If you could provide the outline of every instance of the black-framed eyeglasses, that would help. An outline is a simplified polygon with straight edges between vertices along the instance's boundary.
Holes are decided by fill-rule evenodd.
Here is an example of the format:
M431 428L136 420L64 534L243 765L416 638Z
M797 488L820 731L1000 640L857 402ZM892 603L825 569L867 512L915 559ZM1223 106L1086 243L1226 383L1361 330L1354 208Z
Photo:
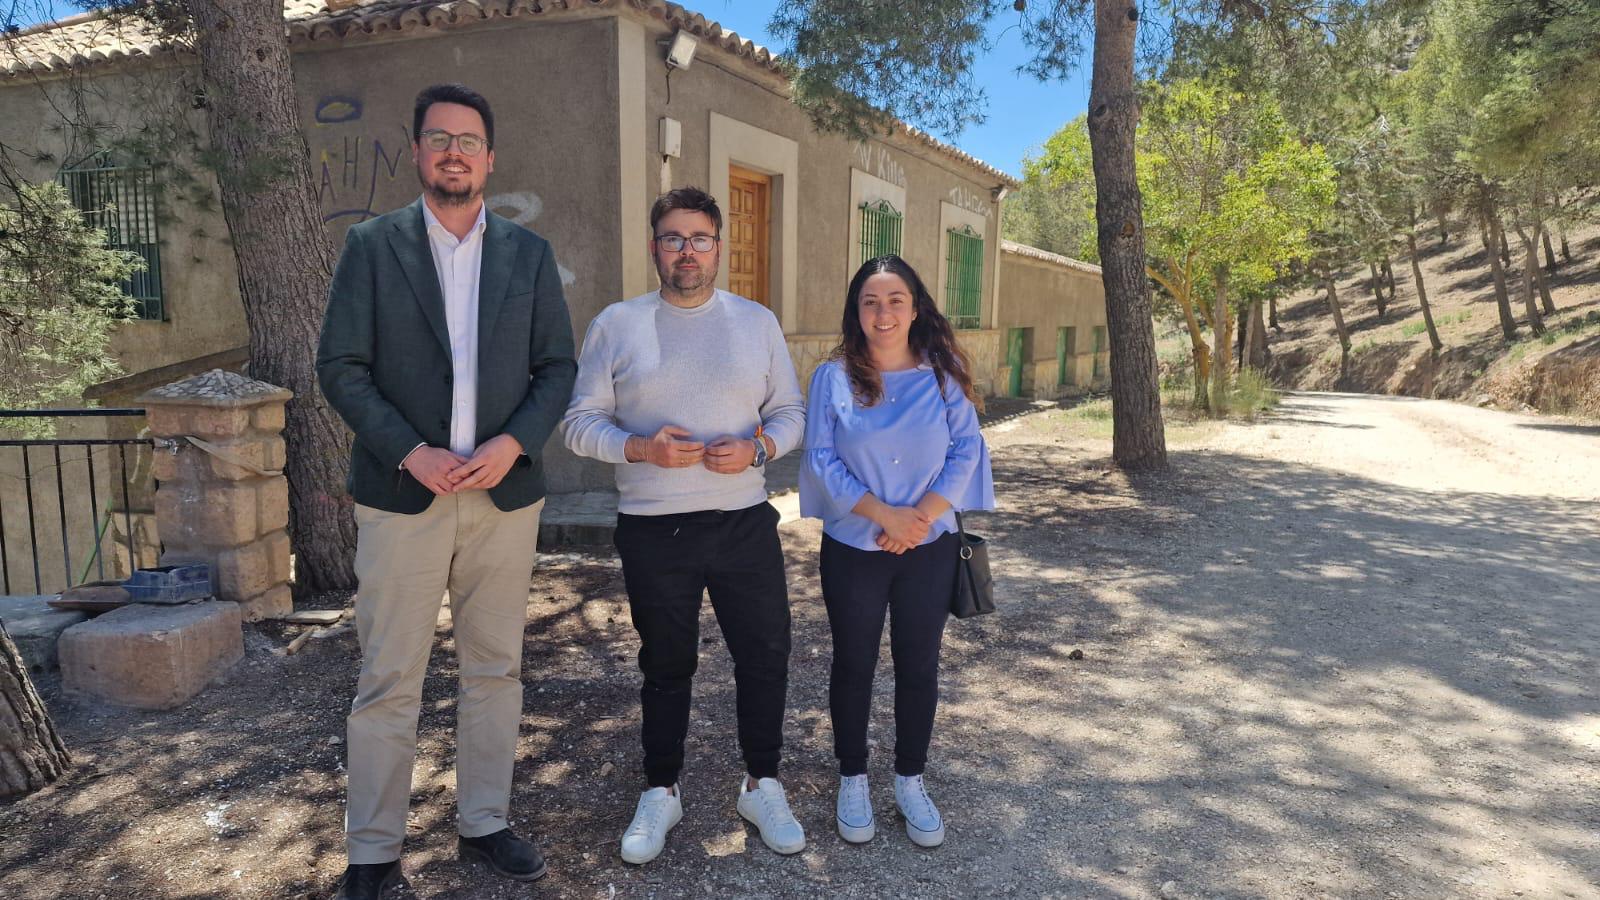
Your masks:
M719 239L717 236L699 234L687 237L675 234L664 234L656 237L655 241L660 248L670 253L681 252L686 243L696 252L708 252L714 248Z
M436 152L445 152L454 141L461 153L467 156L477 156L487 145L487 139L472 133L454 134L443 130L433 129L420 133L420 143L429 150Z

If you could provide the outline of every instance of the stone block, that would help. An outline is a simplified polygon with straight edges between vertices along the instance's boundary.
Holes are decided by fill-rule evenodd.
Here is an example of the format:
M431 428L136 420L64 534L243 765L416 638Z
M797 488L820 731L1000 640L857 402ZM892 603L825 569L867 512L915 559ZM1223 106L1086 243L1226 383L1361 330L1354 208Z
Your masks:
M284 476L261 480L256 487L257 492L256 507L259 511L256 526L256 534L265 534L286 528L289 521L289 500L287 480Z
M178 478L180 469L180 454L158 447L152 455L151 475L159 482L169 482Z
M198 546L204 542L205 535L200 525L198 511L200 505L198 497L188 484L180 482L162 483L153 500L162 542L169 548Z
M237 546L251 541L260 533L257 524L257 489L253 483L221 483L213 482L203 486L203 501L197 509L190 509L199 523L201 541L214 546Z
M284 583L270 588L261 594L244 601L240 605L244 621L256 622L268 619L279 619L293 613L293 600L291 588Z
M251 418L249 409L240 407L200 406L173 404L160 404L147 407L147 418L152 434L159 437L171 437L191 435L210 440L232 438L242 435L249 427Z
M131 605L71 627L62 634L58 645L64 689L117 704L150 709L170 708L187 701L244 655L240 605L220 600L174 606Z
M225 460L218 455L206 453L211 473L216 477L227 480L241 480L261 477L261 471L281 471L285 463L285 446L282 437L262 435L256 437L217 443L217 449L254 468L245 468Z
M252 412L252 427L258 430L273 433L281 432L285 426L285 404L281 402L270 402L256 407Z
M218 553L212 570L214 591L219 599L241 602L265 592L279 581L273 578L266 541L258 540Z
M286 531L278 530L261 537L260 542L265 546L271 583L286 583L292 580L292 563L290 539Z
M18 596L0 596L0 618L18 649L24 664L31 673L37 674L56 667L58 659L57 651L58 639L65 630L86 620L88 614L78 611L57 610L46 604L55 595L22 595Z

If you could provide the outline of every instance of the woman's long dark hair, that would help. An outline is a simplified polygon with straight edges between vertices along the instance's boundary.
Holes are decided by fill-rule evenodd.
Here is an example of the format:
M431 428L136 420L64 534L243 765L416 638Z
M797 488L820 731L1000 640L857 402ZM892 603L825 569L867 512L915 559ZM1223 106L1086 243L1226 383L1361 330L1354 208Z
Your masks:
M941 391L945 391L947 379L954 379L968 399L981 411L983 404L973 385L969 358L958 342L948 320L939 310L921 278L900 256L890 254L864 262L852 279L848 289L841 327L842 340L829 357L841 361L849 377L854 395L863 406L873 406L882 399L882 380L872 361L866 336L860 324L859 297L866 281L874 275L887 273L899 276L912 292L915 317L909 329L909 346L915 358L931 364Z

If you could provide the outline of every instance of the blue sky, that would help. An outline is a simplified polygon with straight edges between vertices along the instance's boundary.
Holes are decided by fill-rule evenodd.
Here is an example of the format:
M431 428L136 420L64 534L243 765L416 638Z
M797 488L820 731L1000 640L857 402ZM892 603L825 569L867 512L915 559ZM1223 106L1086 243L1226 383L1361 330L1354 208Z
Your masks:
M1087 108L1089 59L1085 58L1066 83L1043 83L1013 70L1017 62L1028 57L1015 28L1005 31L1003 25L1010 16L1001 16L991 36L995 48L980 55L975 80L988 93L987 120L958 134L936 134L942 139L996 167L1020 177L1024 155L1041 145L1055 130ZM766 30L773 10L781 0L680 0L689 8L777 52L782 49ZM60 0L13 0L21 12L49 5L57 16L73 15L78 9Z
M979 56L975 80L987 93L986 121L959 134L936 134L942 139L996 167L1020 177L1023 156L1038 147L1061 126L1087 109L1089 64L1087 54L1068 82L1042 83L1031 76L1015 72L1015 65L1029 56L1015 28L1005 31L1010 15L999 16L990 36L995 48ZM689 8L777 52L783 49L769 34L766 27L780 0L677 0Z

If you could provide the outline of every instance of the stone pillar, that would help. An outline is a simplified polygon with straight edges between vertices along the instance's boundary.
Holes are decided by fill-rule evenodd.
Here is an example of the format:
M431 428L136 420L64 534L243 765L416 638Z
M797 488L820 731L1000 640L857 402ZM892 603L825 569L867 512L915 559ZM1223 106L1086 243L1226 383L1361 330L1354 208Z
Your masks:
M137 401L145 408L152 435L158 439L152 470L159 483L154 502L160 536L164 545L163 564L202 562L210 564L214 596L239 603L246 622L278 617L292 612L287 480L283 474L286 448L281 434L290 391L218 368L148 392Z

